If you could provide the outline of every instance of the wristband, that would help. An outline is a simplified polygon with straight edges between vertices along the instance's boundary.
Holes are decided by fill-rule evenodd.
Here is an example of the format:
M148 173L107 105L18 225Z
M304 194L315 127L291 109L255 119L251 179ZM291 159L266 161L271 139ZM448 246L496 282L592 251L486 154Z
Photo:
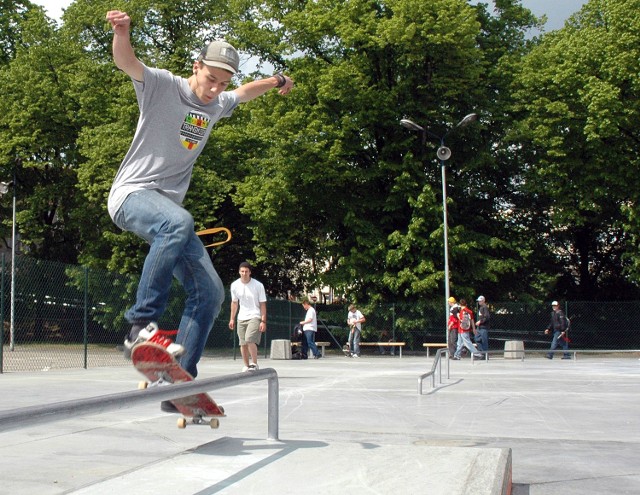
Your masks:
M276 88L280 88L284 86L286 83L286 77L280 72L277 73L272 76L275 77L278 82L276 86Z

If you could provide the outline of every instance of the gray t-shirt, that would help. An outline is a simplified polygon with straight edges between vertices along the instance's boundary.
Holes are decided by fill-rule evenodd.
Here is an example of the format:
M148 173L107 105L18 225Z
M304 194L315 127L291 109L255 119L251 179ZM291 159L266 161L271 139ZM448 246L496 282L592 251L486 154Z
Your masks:
M237 95L230 91L223 92L212 102L204 105L190 88L187 79L176 76L165 70L144 67L144 82L133 81L140 111L140 115L133 141L117 173L111 188L108 201L108 212L113 219L126 198L131 192L142 189L157 189L178 204L182 204L190 183L193 165L203 149L213 126L219 119L230 116L239 103Z

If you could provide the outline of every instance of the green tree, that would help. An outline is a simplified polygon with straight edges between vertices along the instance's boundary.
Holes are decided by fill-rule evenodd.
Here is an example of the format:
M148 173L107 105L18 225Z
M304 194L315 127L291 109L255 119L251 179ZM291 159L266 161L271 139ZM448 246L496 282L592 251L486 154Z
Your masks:
M6 65L15 58L17 49L21 39L23 22L27 19L29 13L35 10L43 10L26 0L0 0L0 66Z
M370 1L248 4L243 1L230 4L235 12L232 33L267 60L276 51L291 55L278 62L292 72L297 82L296 92L286 103L267 99L253 104L247 130L255 145L247 165L254 169L238 187L235 199L250 219L258 258L297 270L310 288L327 284L357 300L374 302L400 299L419 306L443 291L441 183L435 152L438 143L428 143L428 149L397 124L406 115L441 134L468 112L479 111L483 118L477 129L452 134L447 144L454 150L449 185L450 196L452 285L466 293L491 283L496 298L515 286L524 292L518 276L524 272L527 246L505 232L503 218L497 214L501 196L514 194L515 186L509 182L508 155L492 156L508 123L501 102L507 93L509 74L500 74L494 67L505 56L517 57L526 51L525 31L538 21L515 1L499 2L498 18L489 14L485 6L471 7L465 2L453 0L430 2L402 0L387 2ZM502 286L503 277L510 276L513 284ZM267 21L277 15L278 23Z
M640 56L637 33L640 29L639 1L635 0L592 0L560 31L546 35L540 45L522 59L521 68L513 84L517 122L510 141L522 156L522 192L537 207L530 212L538 216L531 234L536 235L538 250L549 252L551 265L542 268L548 275L554 272L558 275L549 281L548 294L587 300L638 297L638 286L625 279L624 270L638 277L637 265L629 250L630 230L625 221L633 223L638 197L638 80Z
M27 10L20 20L17 37L13 39L14 56L0 71L0 85L9 97L0 99L0 129L2 136L0 147L0 166L7 177L15 171L17 179L16 189L19 202L17 222L23 247L36 257L74 263L81 248L79 219L75 216L81 210L82 198L74 193L79 157L77 152L76 141L82 122L77 119L78 102L71 97L68 92L73 76L72 69L77 50L63 43L53 22L46 18L40 8Z
M238 108L233 117L217 124L197 165L185 204L201 228L223 225L233 229L233 242L211 253L225 284L237 276L238 261L251 260L273 296L328 286L356 301L375 304L400 300L420 311L443 294L443 245L440 167L434 153L439 144L399 127L399 119L409 117L440 136L472 110L481 116L476 126L449 133L446 144L454 151L447 170L451 284L456 296L470 298L481 291L491 299L545 298L551 294L596 297L630 287L622 275L624 269L637 280L640 265L630 253L640 241L636 179L637 24L637 0L592 0L566 29L529 40L526 31L541 24L518 0L471 5L465 0L373 0L296 2L126 0L119 5L133 16L132 42L143 62L187 76L198 49L207 40L225 37L252 58L236 82L272 68L292 74L297 86L287 99L273 93ZM73 2L59 28L28 2L2 3L0 82L11 97L0 100L0 164L3 180L17 168L21 239L36 256L138 274L146 249L142 241L115 228L105 209L111 182L131 141L139 115L132 84L111 62L111 34L102 21L111 1ZM10 197L2 198L2 210L8 212Z

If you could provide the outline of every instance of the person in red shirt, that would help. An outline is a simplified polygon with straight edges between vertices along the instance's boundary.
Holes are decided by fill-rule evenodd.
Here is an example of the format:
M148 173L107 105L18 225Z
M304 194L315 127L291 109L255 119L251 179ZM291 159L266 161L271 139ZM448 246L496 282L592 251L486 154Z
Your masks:
M457 303L454 297L450 297L448 301L450 308L449 318L448 323L448 343L449 357L453 358L455 351L457 347L458 333L460 322L458 315L459 313L460 307Z
M458 314L460 322L458 333L457 347L453 359L460 360L462 349L466 347L473 355L474 358L478 359L484 356L478 352L471 342L470 336L470 332L475 330L474 313L467 307L465 299L460 299L460 310Z

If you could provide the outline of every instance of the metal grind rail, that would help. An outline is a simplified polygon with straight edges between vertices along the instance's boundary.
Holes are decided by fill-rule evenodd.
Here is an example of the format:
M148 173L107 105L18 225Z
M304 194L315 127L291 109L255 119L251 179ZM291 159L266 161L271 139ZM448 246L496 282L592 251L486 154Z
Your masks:
M418 394L422 396L423 384L424 379L430 376L431 378L431 387L435 389L435 375L437 371L439 374L439 382L442 383L442 355L444 354L448 357L449 352L447 348L438 349L435 355L431 370L428 372L423 374L418 377ZM449 368L449 359L446 359L447 371L447 378L449 378L450 369Z
M0 411L0 432L15 430L34 425L67 419L88 414L96 414L123 409L143 404L178 398L204 392L217 390L248 383L264 380L268 380L268 440L279 440L279 385L277 372L271 368L261 370L241 373L212 378L198 379L194 381L111 394L83 399L71 400L45 405L30 406L6 411Z

